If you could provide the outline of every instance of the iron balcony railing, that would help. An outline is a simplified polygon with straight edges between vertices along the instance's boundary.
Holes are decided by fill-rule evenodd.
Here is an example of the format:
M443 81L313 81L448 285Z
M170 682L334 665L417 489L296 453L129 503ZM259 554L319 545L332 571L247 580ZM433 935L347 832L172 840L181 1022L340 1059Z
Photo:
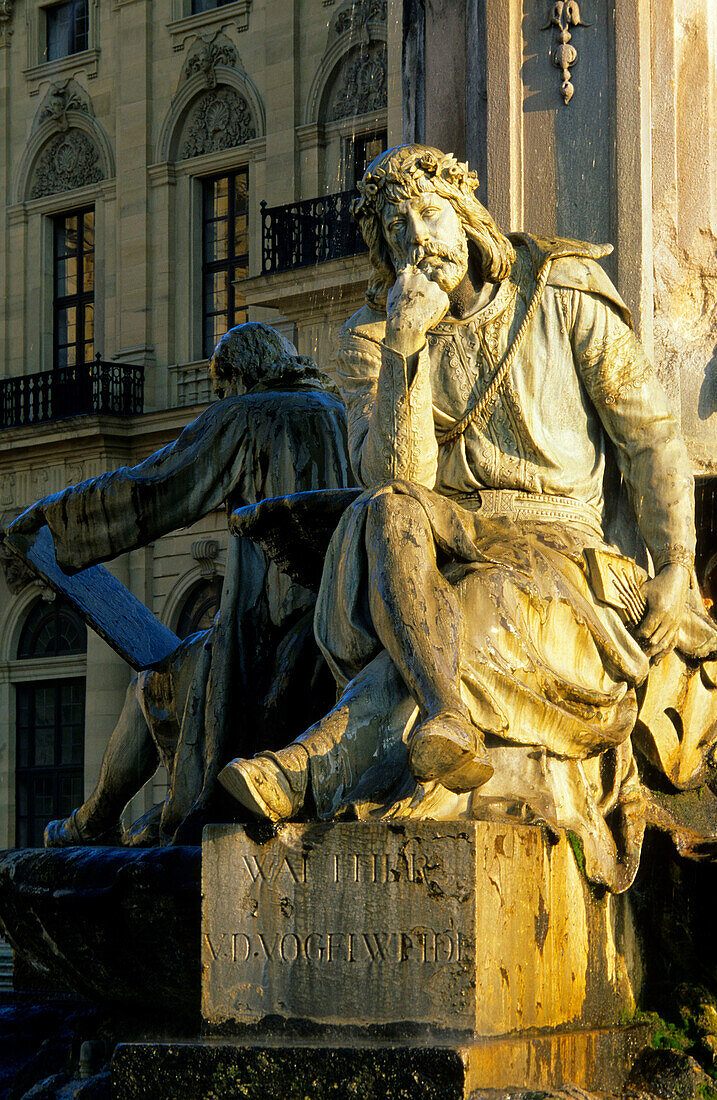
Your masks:
M143 412L144 382L144 367L140 366L103 361L99 354L94 362L79 366L61 368L0 380L0 429L32 425L79 415L95 414L134 415Z
M262 274L285 271L359 254L367 250L359 229L351 214L351 204L356 195L354 189L319 198L269 208L265 202L261 202L262 228Z

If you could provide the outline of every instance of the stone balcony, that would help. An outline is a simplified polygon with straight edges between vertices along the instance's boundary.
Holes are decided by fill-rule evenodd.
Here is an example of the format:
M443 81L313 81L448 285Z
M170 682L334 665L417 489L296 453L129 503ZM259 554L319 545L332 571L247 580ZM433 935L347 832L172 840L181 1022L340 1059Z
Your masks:
M134 416L142 413L144 402L144 370L142 366L102 360L99 354L93 362L75 366L58 368L0 380L0 429L25 427L82 415L95 415Z
M261 202L262 232L262 274L267 275L354 256L367 251L359 229L351 213L351 205L356 196L356 190L350 190L309 200L270 207L265 202Z

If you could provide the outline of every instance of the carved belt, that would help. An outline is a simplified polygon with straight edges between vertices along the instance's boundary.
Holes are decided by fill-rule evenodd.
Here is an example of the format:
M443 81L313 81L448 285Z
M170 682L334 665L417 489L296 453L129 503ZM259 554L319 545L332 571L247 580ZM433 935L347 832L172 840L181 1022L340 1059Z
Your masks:
M600 539L604 538L600 512L592 505L564 496L503 489L498 490L482 489L478 492L459 496L452 498L463 507L489 517L503 515L515 520L534 520L576 522L589 527Z

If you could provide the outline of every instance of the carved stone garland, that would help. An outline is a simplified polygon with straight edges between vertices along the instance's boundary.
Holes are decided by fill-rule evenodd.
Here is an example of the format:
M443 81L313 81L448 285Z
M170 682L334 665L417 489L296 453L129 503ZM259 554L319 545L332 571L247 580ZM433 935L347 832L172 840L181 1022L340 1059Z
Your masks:
M582 22L577 0L558 0L551 8L549 21L541 30L549 30L552 26L558 29L557 43L551 55L551 59L556 68L560 69L562 74L561 91L565 104L569 103L575 90L571 80L570 68L576 61L578 56L577 51L571 43L571 34L568 28L579 26L586 27L590 25Z
M366 26L369 22L386 23L387 19L387 0L354 0L350 5L339 10L334 18L334 29L337 34L342 34L351 29L357 30Z
M384 41L374 41L357 52L349 55L338 75L335 87L330 99L327 115L327 121L333 121L367 113L374 113L385 109L387 104L387 68L386 45Z
M221 87L203 94L192 109L185 127L185 136L181 148L181 160L238 146L256 137L256 127L252 113L245 99L236 90L226 87Z
M98 182L104 178L99 152L90 139L82 131L70 129L67 133L61 133L50 141L43 150L36 166L30 196L33 199L70 190Z
M211 40L201 37L194 43L183 69L182 76L185 81L196 74L203 75L206 88L215 88L217 84L216 66L224 66L233 68L238 66L238 54L231 41L219 33Z

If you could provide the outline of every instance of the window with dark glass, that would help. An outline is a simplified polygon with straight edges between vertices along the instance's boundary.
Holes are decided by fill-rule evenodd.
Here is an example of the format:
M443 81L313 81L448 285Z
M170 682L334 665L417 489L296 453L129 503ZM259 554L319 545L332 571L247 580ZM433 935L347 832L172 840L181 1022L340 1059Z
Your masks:
M379 154L385 150L387 143L387 130L381 130L370 134L358 135L353 138L353 185L359 182L368 166Z
M212 10L233 2L235 0L192 0L191 11L192 9L192 14L204 12Z
M209 357L221 336L230 328L245 321L247 316L243 299L235 290L233 282L248 275L248 171L242 168L228 174L203 181L203 354Z
M58 215L54 219L54 367L70 367L92 362L94 354L94 209L89 209Z
M46 57L49 61L88 49L89 19L88 0L66 0L66 2L56 4L45 9L46 27Z
M17 685L16 843L17 847L42 847L43 830L50 820L66 816L83 801L85 680L81 678Z
M41 847L43 830L49 819L66 816L83 801L85 678L68 678L60 680L52 679L16 684L16 844L20 847ZM87 647L87 633L85 625L67 603L57 599L50 604L39 599L28 614L18 645L18 659L34 659L84 653Z
M20 636L17 655L19 659L41 658L74 655L87 652L87 627L70 606L58 597L50 603L40 599L34 604L26 619Z

